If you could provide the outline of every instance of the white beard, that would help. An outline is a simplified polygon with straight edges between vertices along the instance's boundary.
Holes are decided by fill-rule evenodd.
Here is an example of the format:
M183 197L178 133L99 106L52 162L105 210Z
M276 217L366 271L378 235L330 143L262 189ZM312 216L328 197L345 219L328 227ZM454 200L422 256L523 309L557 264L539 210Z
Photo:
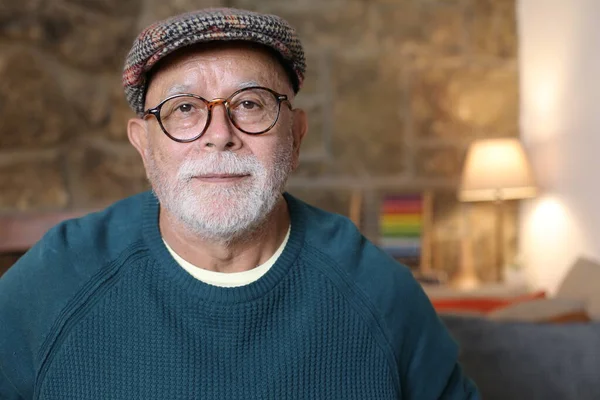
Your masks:
M292 168L292 140L275 153L271 163L272 169L265 168L255 156L241 156L229 151L212 152L195 159L187 159L181 165L175 178L170 180L160 168L150 151L147 155L148 165L148 177L160 204L181 221L191 233L208 240L229 243L259 228L274 208L280 198ZM192 178L203 174L250 174L239 183L223 184L202 184Z

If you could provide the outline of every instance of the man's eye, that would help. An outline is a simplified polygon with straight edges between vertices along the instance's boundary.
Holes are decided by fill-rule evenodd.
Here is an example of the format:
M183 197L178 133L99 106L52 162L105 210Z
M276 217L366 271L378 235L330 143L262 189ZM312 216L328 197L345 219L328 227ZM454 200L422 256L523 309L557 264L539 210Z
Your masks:
M195 107L191 104L187 103L183 104L182 104L177 107L177 111L179 111L185 113L191 112L194 108Z
M251 110L259 108L259 106L258 104L254 102L249 100L246 100L241 103L242 108L246 110Z

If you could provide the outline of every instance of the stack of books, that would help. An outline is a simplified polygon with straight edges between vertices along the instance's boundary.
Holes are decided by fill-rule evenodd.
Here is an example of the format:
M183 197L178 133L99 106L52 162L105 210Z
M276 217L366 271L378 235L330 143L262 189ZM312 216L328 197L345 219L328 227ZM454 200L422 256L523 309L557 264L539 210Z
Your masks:
M423 196L419 194L413 195L393 195L387 196L382 200L379 221L379 230L380 234L379 243L380 248L386 252L391 256L411 266L418 266L422 251L423 225L423 217L424 201Z

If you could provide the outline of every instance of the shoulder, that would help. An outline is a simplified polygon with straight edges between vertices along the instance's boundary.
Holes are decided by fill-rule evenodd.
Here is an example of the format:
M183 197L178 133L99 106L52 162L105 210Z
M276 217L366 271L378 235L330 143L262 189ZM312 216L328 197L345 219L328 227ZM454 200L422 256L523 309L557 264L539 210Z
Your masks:
M409 306L409 300L421 295L422 291L409 269L395 260L362 235L353 222L346 217L328 212L294 199L299 204L295 207L301 211L306 233L305 237L306 249L309 257L319 260L329 269L333 269L346 280L362 292L374 303L381 307L393 306L397 309Z
M142 194L118 202L102 211L60 223L51 229L25 254L0 278L0 335L3 339L0 349L0 366L8 376L14 375L15 379L26 380L35 368L37 353L45 339L64 310L76 295L84 290L90 281L102 274L103 269L137 240L141 235L141 205L148 194ZM16 386L20 386L20 382L12 382Z
M320 269L330 280L338 282L337 287L344 291L358 312L369 322L374 334L379 338L382 344L392 352L400 376L405 378L412 366L437 352L440 362L444 359L451 363L455 360L457 353L456 345L441 322L425 293L408 268L393 259L364 237L350 220L344 217L326 212L302 203L301 209L306 223L305 256L312 267Z
M117 202L101 211L89 214L82 217L63 221L52 228L11 268L7 274L9 280L21 276L27 276L34 279L38 276L46 274L53 277L61 277L65 275L85 276L94 273L94 268L98 268L114 259L133 242L141 238L142 212L143 204L148 199L149 193L143 193Z

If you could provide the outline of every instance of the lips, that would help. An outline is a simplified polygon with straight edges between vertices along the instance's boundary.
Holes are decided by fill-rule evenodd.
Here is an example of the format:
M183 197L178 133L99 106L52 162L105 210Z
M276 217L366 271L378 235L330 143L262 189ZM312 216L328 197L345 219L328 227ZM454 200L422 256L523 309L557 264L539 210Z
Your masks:
M239 180L250 176L250 174L215 174L204 174L196 176L193 178L205 182L212 182L216 183L223 182L231 182Z
M235 178L239 178L249 176L249 174L203 174L196 177L198 178L205 179L203 178L210 179L220 179Z

